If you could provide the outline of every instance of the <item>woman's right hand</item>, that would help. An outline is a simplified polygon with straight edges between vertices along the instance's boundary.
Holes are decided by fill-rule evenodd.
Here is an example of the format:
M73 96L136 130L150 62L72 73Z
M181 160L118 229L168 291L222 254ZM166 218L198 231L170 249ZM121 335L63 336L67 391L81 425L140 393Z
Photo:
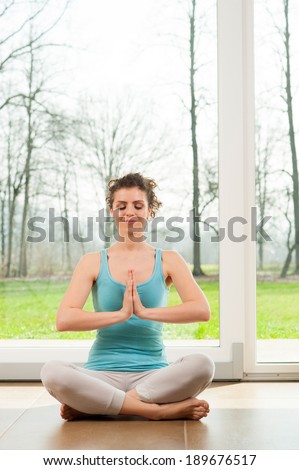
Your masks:
M126 289L124 295L122 308L120 310L124 315L124 320L127 320L132 316L133 312L133 281L132 274L131 270L128 270L128 278L126 282Z

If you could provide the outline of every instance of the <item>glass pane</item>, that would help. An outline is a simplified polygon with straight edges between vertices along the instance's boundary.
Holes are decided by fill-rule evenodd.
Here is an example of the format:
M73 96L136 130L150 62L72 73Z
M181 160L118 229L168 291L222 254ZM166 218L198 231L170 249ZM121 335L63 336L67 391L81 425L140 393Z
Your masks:
M284 0L255 0L255 23L256 117L256 201L260 220L264 220L260 227L257 239L257 338L258 362L299 362L299 329L298 325L299 303L299 203L298 180L298 131L299 115L298 88L299 70L298 27L299 13L298 4Z
M80 0L71 3L58 23L51 29L67 2L58 2L34 16L34 5L12 5L6 12L6 24L10 24L12 33L31 14L31 28L21 30L14 41L5 43L5 51L12 51L16 44L25 44L29 34L38 34L49 28L48 33L40 38L36 49L25 48L25 54L5 64L6 84L2 91L1 102L8 100L2 111L3 131L0 136L4 173L1 183L2 211L1 216L2 266L0 326L2 339L94 339L94 332L72 333L55 331L55 315L75 265L83 254L107 246L97 216L106 214L105 189L110 178L137 171L155 178L159 185L158 197L164 204L158 215L163 218L156 231L152 228L148 242L166 249L177 249L195 272L195 278L207 296L212 308L212 320L207 324L165 325L165 339L196 340L213 340L219 345L218 258L217 227L218 205L216 1L204 0L199 3L194 18L194 49L190 55L190 2L156 2L152 0L115 0L107 2L92 0L87 4ZM198 192L200 222L196 231L201 235L200 256L194 267L191 214L194 206L194 186ZM192 179L196 137L198 159L198 183ZM173 285L170 291L169 305L181 302ZM31 98L24 102L18 95L24 88ZM91 295L84 308L93 311ZM196 108L191 122L191 97ZM193 57L194 61L194 76L189 75ZM196 124L193 140L190 128ZM107 222L105 229L106 236L111 228ZM181 229L179 238L175 226Z

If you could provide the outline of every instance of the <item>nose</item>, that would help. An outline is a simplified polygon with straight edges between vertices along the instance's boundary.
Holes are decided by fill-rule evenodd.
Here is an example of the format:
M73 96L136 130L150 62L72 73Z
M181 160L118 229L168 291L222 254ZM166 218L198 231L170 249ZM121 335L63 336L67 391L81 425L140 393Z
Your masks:
M122 214L122 220L127 221L133 217L136 217L136 213L135 212L134 207L132 207L128 204L125 210Z
M136 213L135 212L132 208L128 207L125 212L126 214L126 216L132 216Z
M128 220L134 217L135 219L136 215L134 211L127 211L125 215L125 220Z

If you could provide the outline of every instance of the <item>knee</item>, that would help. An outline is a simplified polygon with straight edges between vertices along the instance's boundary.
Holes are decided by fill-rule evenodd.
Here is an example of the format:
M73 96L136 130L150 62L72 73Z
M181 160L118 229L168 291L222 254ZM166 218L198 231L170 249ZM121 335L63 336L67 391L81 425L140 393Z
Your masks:
M185 357L185 359L188 364L190 368L190 372L192 373L193 377L198 377L202 381L208 384L212 382L214 376L215 370L215 366L213 360L208 356L202 353L197 353L195 354L191 354Z
M67 364L66 362L56 360L52 360L44 364L41 369L40 376L42 382L45 387L48 391L56 390L59 387L63 386L64 379L66 375L65 372L65 368Z

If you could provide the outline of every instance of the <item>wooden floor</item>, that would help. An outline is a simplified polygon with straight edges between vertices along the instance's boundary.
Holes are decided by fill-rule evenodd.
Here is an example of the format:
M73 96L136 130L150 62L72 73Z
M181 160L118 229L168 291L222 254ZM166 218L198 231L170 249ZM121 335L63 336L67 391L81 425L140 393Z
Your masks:
M40 383L0 383L0 449L29 449L33 450L46 449L67 449L130 450L136 449L151 450L156 449L165 450L224 449L222 450L239 449L246 450L299 449L299 382L235 383L215 382L200 397L210 402L211 411L209 417L199 422L181 420L156 422L136 417L106 417L101 419L72 422L64 422L59 416L59 405L44 389Z

